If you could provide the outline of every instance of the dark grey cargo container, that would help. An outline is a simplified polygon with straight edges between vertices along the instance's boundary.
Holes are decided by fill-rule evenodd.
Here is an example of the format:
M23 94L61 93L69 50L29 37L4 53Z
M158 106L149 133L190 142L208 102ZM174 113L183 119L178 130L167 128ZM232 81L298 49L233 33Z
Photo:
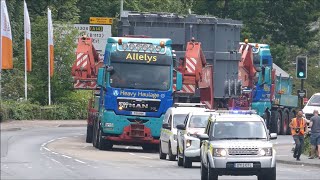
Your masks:
M129 35L144 35L156 38L171 38L173 42L173 49L176 51L177 59L184 56L186 45L188 41L190 41L193 36L197 42L198 41L202 43L202 48L205 54L207 62L214 65L214 90L215 98L222 98L225 96L224 89L224 83L228 80L238 80L238 62L240 59L240 54L236 53L239 46L240 34L242 23L243 22L229 19L222 19L210 16L191 15L185 16L180 16L176 14L166 13L141 13L124 11L118 26L118 36Z

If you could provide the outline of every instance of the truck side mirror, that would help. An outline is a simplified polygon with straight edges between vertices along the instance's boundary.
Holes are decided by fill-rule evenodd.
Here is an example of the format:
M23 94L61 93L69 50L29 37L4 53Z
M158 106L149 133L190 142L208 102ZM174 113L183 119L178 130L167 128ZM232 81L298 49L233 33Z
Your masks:
M170 129L170 125L167 123L163 123L162 126L162 128L166 129Z
M182 88L182 74L180 72L176 72L176 91L180 91Z
M99 86L103 86L104 84L104 79L105 69L103 68L99 68L98 70L97 85Z
M114 70L113 66L107 66L106 69L107 72L112 72Z

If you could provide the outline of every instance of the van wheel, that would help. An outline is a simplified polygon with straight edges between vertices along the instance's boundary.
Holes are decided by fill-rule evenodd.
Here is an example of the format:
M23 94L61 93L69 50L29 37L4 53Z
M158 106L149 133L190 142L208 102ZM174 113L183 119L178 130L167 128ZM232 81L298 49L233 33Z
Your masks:
M172 154L171 142L169 142L169 155L168 153L169 157L169 161L172 161L176 160L176 156Z
M189 157L185 157L183 154L183 167L186 168L191 168L192 166L192 161Z
M179 146L178 144L177 151L177 158L178 158L177 162L178 166L183 166L183 160L180 154L179 147Z
M207 180L208 178L208 168L205 167L202 161L201 162L201 168L200 166L201 170L201 180Z
M261 170L263 171L258 175L258 180L276 180L276 167L268 169Z
M208 175L208 179L213 180L218 180L218 174L215 170L210 167L210 163L208 161L207 169L208 167L208 173L207 177Z
M162 159L166 159L167 154L166 156L166 154L162 152L161 141L159 144L159 158Z

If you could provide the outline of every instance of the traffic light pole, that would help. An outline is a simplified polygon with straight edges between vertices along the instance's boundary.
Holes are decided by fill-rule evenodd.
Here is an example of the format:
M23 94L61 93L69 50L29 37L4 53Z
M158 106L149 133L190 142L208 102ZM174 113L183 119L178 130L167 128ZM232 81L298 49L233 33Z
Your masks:
M301 79L301 91L303 91L304 87L304 79ZM303 97L300 97L300 107L302 110L303 106Z

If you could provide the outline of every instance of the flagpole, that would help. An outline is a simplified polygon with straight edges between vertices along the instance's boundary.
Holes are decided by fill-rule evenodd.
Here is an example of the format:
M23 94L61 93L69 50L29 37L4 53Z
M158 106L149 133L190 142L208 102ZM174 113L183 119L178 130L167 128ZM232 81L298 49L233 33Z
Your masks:
M24 41L25 51L24 55L25 59L25 99L27 102L27 50L26 39L26 35L27 31L26 33L27 30L25 24L26 23L25 18L27 17L25 17L26 15L24 11ZM24 2L24 7L25 5L25 0ZM24 10L25 12L25 7Z
M50 26L49 21L49 9L48 7L48 104L51 105L51 84L50 79L51 81L50 77L51 79L50 74L50 42L49 44L50 40L50 36L49 33L51 32L49 32L51 27L49 27Z

